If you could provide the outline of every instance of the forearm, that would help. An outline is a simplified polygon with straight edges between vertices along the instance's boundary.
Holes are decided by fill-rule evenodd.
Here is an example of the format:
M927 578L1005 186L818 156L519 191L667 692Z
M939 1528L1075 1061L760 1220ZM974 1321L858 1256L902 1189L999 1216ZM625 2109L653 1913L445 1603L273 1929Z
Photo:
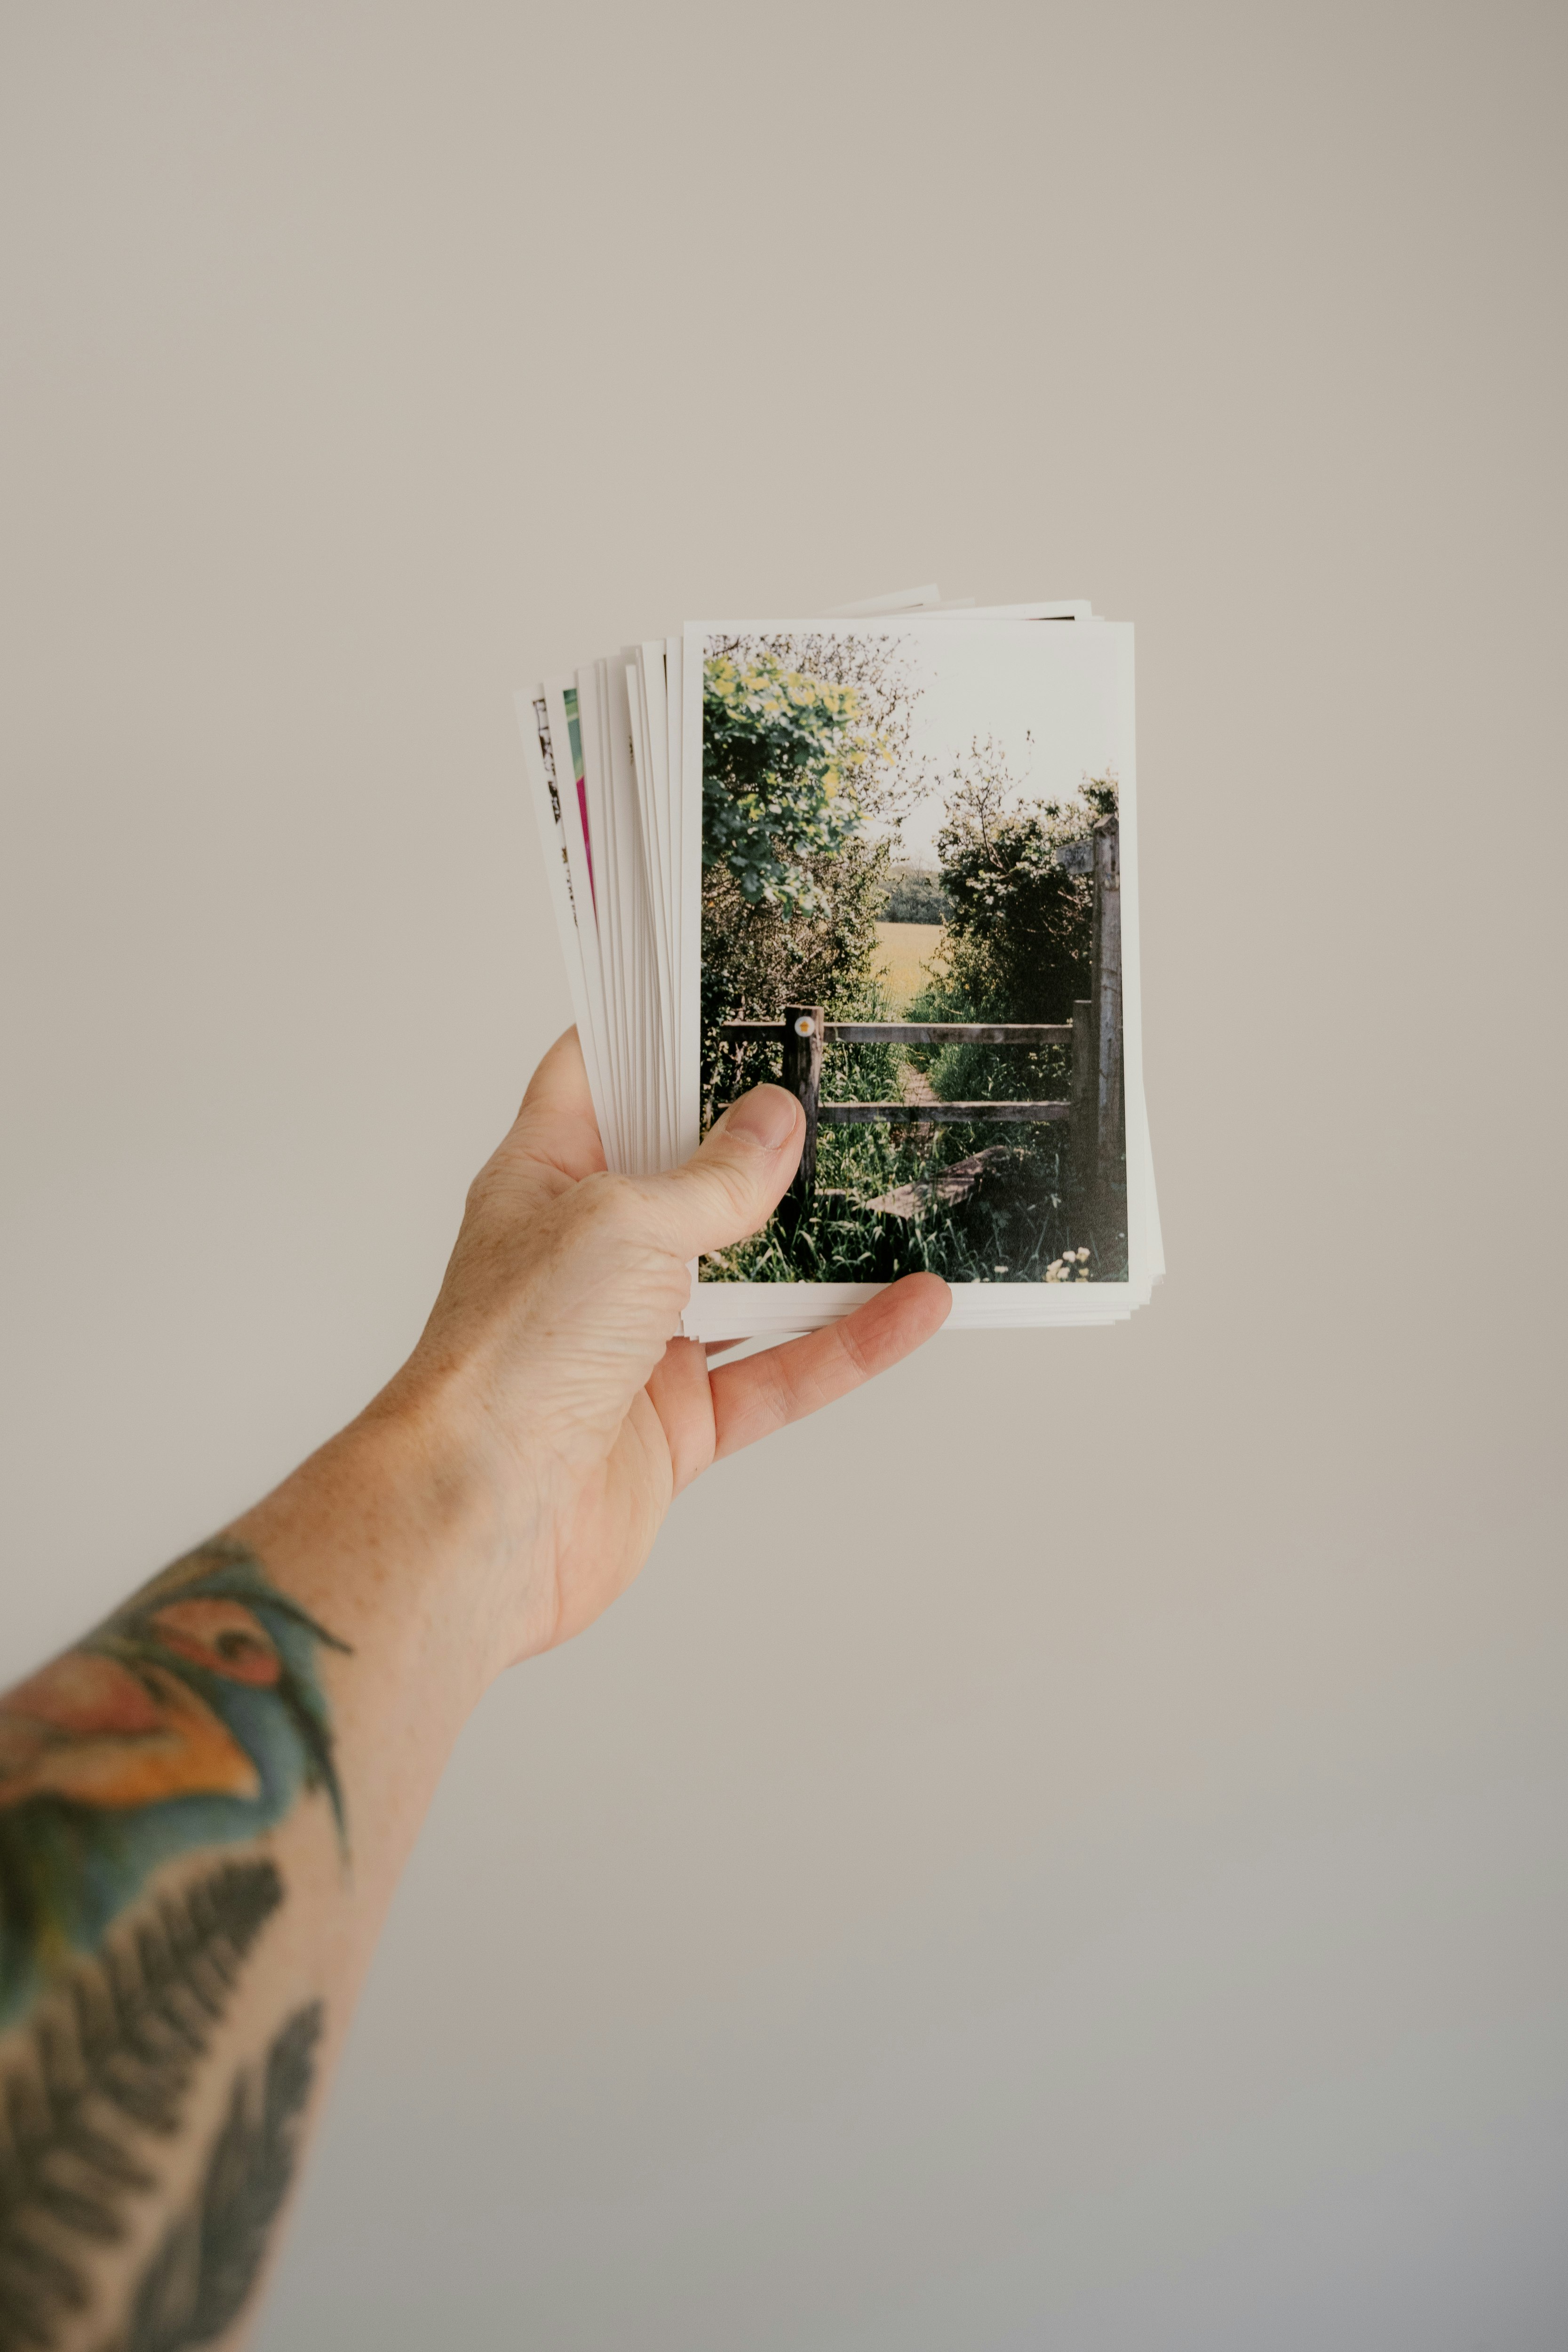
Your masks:
M512 1131L476 1181L443 1288L418 1349L379 1401L255 1509L147 1586L74 1649L0 1701L0 2351L164 2352L231 2341L242 2328L392 1890L458 1730L486 1684L505 1666L581 1631L636 1575L672 1496L713 1460L854 1387L930 1336L947 1311L945 1286L912 1276L836 1327L709 1375L701 1348L677 1337L692 1258L759 1226L792 1175L805 1127L794 1098L768 1087L731 1107L686 1168L641 1181L606 1175L574 1038L547 1055Z
M32 2344L163 2352L240 2333L394 1887L457 1732L498 1663L485 1601L491 1577L517 1560L515 1527L500 1541L495 1495L451 1425L426 1412L372 1411L217 1539L171 1570L82 1643L0 1703L0 2352Z

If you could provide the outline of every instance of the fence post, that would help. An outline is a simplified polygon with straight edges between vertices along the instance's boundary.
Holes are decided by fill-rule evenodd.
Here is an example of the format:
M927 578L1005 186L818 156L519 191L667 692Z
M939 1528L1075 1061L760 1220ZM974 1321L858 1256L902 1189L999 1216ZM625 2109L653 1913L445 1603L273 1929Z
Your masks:
M1099 1215L1118 1210L1124 1194L1125 1165L1121 947L1120 900L1119 820L1108 815L1094 827L1094 913L1091 1013L1095 1071L1093 1189Z
M783 1086L799 1098L805 1112L806 1132L799 1165L785 1200L793 1223L809 1208L815 1185L818 1106L824 1044L825 1009L821 1006L785 1006L784 1019Z
M1088 1212L1092 1209L1097 1171L1096 1071L1094 1006L1091 1000L1078 1000L1072 1006L1073 1040L1071 1048L1069 1156L1074 1194Z

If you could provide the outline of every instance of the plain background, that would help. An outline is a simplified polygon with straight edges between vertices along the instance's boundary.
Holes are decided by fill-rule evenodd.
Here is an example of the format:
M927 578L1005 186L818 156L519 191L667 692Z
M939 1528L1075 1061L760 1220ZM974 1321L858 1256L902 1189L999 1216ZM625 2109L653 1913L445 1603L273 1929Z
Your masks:
M528 6L516 0L42 0L0 11L4 367L4 1655L17 1672L269 1484L384 1379L421 1325L470 1176L568 1010L514 732L513 687L698 611L802 609L938 576L947 593L1080 594L1139 625L1147 1070L1171 1277L1130 1328L945 1339L870 1392L717 1474L680 1507L642 1584L589 1637L495 1689L461 1744L398 1899L260 2336L267 2352L526 2346L614 2352L1537 2352L1568 2335L1568 1719L1562 1565L1563 10L1522 5Z

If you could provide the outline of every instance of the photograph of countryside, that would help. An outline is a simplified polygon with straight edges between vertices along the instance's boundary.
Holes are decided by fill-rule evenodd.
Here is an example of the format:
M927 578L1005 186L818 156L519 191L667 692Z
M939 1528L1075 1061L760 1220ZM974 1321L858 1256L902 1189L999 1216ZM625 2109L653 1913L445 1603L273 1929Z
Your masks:
M879 625L786 635L708 637L703 671L702 1118L705 1129L740 1092L765 1078L790 1087L806 1108L807 1138L795 1183L763 1233L702 1262L705 1282L880 1282L922 1268L961 1284L1118 1282L1128 1278L1118 801L1107 667L1091 646L1046 642L1076 625L1035 623L913 632Z

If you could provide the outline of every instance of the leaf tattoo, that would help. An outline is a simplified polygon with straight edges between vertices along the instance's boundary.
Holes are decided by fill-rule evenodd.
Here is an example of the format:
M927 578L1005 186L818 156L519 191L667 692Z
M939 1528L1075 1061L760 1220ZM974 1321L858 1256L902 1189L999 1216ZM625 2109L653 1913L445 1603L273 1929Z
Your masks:
M318 2000L296 2011L279 2031L268 2052L259 2084L243 2069L235 2080L226 2120L212 2148L200 2190L185 2211L171 2225L138 2285L126 2328L106 2352L174 2352L213 2342L229 2327L247 2302L264 2260L272 2224L285 2200L297 2167L299 2126L314 2081L316 2046L322 2030L323 2006Z
M22 2021L70 1953L94 1953L176 1855L250 1843L279 1825L311 1790L325 1795L346 1854L346 1825L329 1698L319 1672L321 1653L347 1647L271 1581L261 1563L241 1545L219 1538L174 1562L83 1641L0 1698L0 2032Z
M97 1957L81 1958L33 2017L20 2054L0 2078L0 2352L38 2352L56 2342L59 2321L88 2305L90 2288L72 2241L113 2243L124 2236L123 2205L155 2182L128 2140L127 2126L166 2138L177 2130L194 2073L229 2000L247 1953L284 1897L281 1879L270 1859L218 1864L179 1892L163 1895L108 1939Z

